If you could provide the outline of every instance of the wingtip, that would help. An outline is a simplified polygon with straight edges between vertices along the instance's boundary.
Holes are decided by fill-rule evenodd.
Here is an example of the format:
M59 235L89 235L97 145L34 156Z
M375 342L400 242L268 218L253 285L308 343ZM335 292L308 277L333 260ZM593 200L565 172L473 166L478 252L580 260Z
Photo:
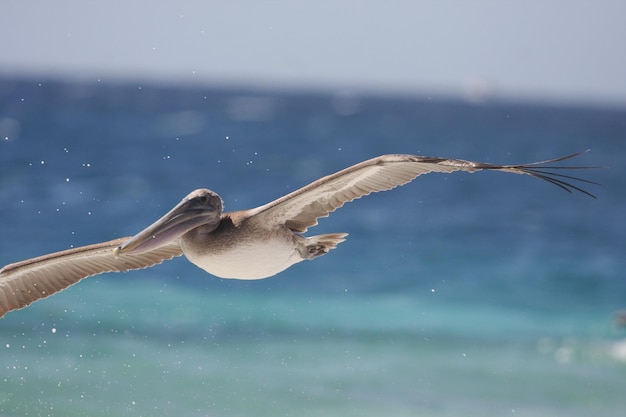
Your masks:
M574 181L599 186L605 186L604 184L594 181L566 174L558 173L555 171L565 170L598 169L602 167L594 166L585 166L549 165L574 158L587 153L592 149L586 149L575 153L552 159L533 163L524 164L513 167L523 173L531 175L549 182L570 193L577 191L595 199L599 199L596 195L572 183Z

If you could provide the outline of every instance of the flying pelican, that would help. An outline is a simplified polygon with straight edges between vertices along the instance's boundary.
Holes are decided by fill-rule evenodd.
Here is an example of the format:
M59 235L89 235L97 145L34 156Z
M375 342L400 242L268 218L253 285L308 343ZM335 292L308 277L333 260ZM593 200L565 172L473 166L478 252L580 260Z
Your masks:
M22 308L62 290L89 276L107 272L114 272L145 268L184 254L191 262L211 274L222 278L245 279L260 279L272 276L303 260L312 260L327 253L345 240L347 233L335 233L306 237L302 235L308 228L316 225L318 218L325 217L346 203L372 193L391 189L409 182L420 175L433 172L450 173L457 171L473 172L487 170L529 175L549 182L571 193L577 191L596 198L590 193L566 180L573 180L593 184L597 183L568 175L560 174L556 170L590 168L578 166L554 166L553 163L576 157L584 152L539 162L517 165L498 165L454 159L396 154L380 156L357 164L321 179L267 204L248 210L223 213L223 202L219 195L207 188L193 191L161 218L136 235L50 254L7 265L0 270L0 317L13 310Z

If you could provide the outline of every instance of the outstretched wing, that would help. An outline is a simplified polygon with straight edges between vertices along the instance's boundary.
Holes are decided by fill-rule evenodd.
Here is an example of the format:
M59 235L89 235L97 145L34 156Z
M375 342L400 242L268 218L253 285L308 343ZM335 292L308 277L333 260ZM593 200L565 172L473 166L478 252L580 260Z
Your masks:
M116 256L115 251L118 246L130 238L128 237L87 246L70 249L7 265L0 270L0 317L12 310L23 308L35 301L47 297L68 287L78 282L84 278L106 272L116 272L149 267L182 254L182 249L178 240L148 252Z
M372 193L391 189L409 182L420 175L433 172L450 173L457 171L475 172L482 170L492 170L529 175L545 180L562 188L569 192L578 191L595 198L592 194L566 181L571 180L594 184L594 182L553 172L560 169L579 169L591 167L555 166L550 164L578 156L586 151L555 159L520 165L498 165L454 159L408 155L383 155L357 164L331 175L327 176L272 202L248 211L249 215L255 216L256 221L265 225L283 224L294 231L300 233L317 224L317 218L326 217L332 212L346 203Z

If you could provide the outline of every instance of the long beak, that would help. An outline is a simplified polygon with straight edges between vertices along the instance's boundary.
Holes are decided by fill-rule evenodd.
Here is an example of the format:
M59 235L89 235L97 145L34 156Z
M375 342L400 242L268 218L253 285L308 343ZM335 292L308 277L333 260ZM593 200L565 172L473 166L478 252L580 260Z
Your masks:
M124 254L145 252L164 245L180 237L189 231L197 227L208 224L217 227L220 221L221 209L210 205L199 205L195 199L185 199L157 221L131 238L115 250L115 255Z

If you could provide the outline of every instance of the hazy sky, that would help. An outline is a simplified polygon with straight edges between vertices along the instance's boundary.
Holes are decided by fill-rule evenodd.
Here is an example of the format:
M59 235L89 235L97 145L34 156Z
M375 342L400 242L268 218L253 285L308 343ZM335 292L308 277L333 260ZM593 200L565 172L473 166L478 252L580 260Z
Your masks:
M51 75L91 80L172 81L292 87L309 89L320 87L343 90L387 91L426 94L462 94L478 99L487 96L558 101L585 101L626 105L626 0L567 1L476 0L468 1L224 1L32 1L0 0L0 74L31 74L42 77Z

